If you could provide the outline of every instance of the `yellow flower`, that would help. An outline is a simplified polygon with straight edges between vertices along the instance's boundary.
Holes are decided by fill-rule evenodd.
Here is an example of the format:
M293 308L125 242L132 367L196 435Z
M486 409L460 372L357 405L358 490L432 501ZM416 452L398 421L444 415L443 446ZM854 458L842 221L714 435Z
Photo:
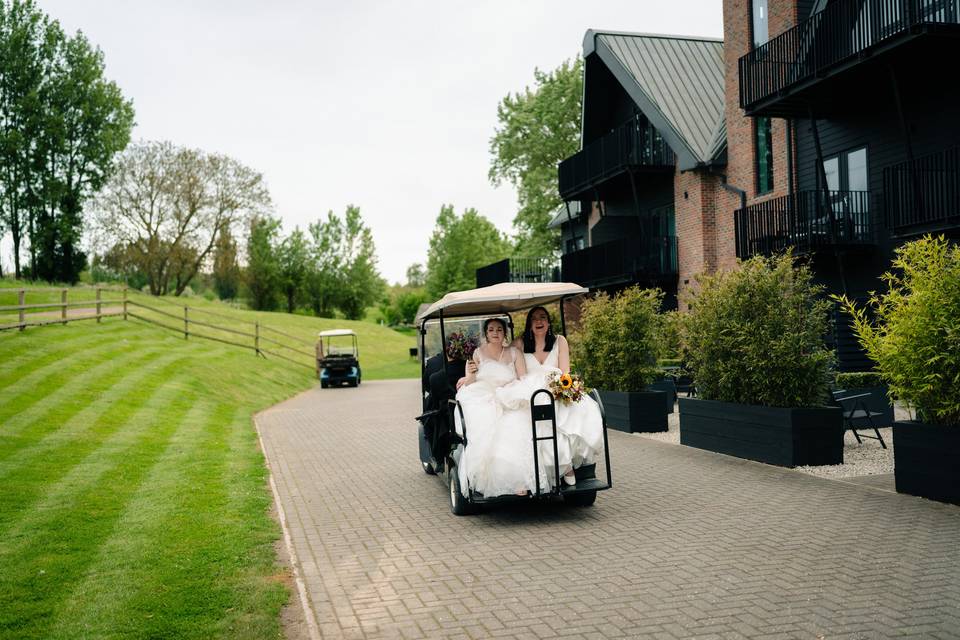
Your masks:
M572 386L573 382L572 377L568 374L563 374L560 378L560 385L562 389L568 389Z

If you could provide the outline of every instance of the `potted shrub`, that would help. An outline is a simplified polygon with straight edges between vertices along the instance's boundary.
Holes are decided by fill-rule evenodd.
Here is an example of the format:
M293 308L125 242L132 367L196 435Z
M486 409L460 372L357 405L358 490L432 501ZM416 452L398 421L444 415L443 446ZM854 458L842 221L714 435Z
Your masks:
M879 371L869 372L848 372L836 374L835 387L844 391L844 395L851 395L870 394L869 398L864 398L863 403L869 411L882 414L873 418L873 425L877 427L889 427L893 425L894 419L894 408L890 396L889 387L883 381ZM871 426L866 419L854 420L854 426Z
M632 287L621 292L612 298L603 292L583 303L578 329L571 336L572 357L588 385L598 389L610 427L629 432L667 431L667 398L665 392L647 390L659 373L656 364L659 317L658 311L663 294L658 290L648 290Z
M794 266L790 253L772 258L756 257L741 263L736 270L698 277L698 288L687 299L690 309L683 322L684 359L693 374L699 397L679 399L681 444L783 466L841 464L843 457L842 413L838 407L828 407L828 376L835 354L824 345L823 336L828 333L831 302L822 298L822 288L813 284L811 271L805 266Z
M894 271L883 275L888 292L871 295L868 305L876 319L872 322L866 311L843 297L840 301L853 318L855 331L866 352L877 364L878 370L894 396L915 410L915 420L893 423L895 480L897 491L960 505L960 248L943 239L928 236L898 248L893 264Z
M658 370L657 377L648 385L648 389L666 392L666 405L668 414L673 413L677 397L677 385L676 378L680 370L680 340L679 327L680 317L677 311L668 311L661 314L658 329L657 343L658 347Z

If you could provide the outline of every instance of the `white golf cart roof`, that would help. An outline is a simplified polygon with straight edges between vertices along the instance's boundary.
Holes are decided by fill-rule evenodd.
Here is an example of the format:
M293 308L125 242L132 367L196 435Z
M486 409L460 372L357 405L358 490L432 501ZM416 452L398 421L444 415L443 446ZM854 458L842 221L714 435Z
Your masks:
M322 331L318 333L318 337L328 337L341 336L356 335L353 330L345 329L336 329L330 330Z
M573 283L502 283L494 285L465 291L449 293L417 316L417 322L439 317L442 310L444 317L502 313L520 310L555 302L565 297L588 293L589 289Z

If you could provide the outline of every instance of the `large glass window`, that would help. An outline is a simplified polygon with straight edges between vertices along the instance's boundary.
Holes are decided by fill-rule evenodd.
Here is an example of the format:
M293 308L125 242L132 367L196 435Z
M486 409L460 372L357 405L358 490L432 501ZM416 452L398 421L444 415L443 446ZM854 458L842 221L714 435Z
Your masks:
M763 45L768 41L768 4L767 0L752 0L752 25L753 45L756 47Z
M758 195L766 193L773 189L773 157L771 127L771 119L767 117L756 117L755 122L755 152L757 183L756 187Z

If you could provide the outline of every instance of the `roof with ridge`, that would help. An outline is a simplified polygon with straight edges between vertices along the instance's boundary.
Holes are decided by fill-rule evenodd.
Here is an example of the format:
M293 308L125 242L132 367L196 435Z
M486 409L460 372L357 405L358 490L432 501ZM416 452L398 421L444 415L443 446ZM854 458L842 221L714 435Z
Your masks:
M583 57L596 53L655 128L659 131L678 158L678 164L682 170L722 163L726 147L726 131L724 113L723 41L719 39L595 30L585 32Z

